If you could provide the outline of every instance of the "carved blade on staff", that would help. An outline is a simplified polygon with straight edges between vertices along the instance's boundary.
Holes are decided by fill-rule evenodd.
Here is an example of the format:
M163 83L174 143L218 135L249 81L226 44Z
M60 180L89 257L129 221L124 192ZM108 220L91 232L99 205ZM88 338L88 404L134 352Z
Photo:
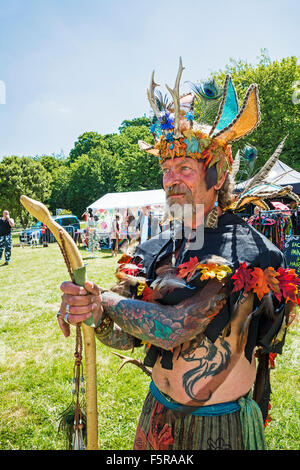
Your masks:
M58 224L52 218L47 208L41 202L31 199L23 194L20 198L21 203L31 214L48 227L57 241L61 249L71 277L71 280L78 285L83 285L85 280L85 269L83 261L75 243L71 236ZM96 450L99 448L98 441L98 421L97 398L96 356L96 350L93 319L90 319L82 324L84 339L85 358L86 370L86 409L87 431L87 446L88 450Z

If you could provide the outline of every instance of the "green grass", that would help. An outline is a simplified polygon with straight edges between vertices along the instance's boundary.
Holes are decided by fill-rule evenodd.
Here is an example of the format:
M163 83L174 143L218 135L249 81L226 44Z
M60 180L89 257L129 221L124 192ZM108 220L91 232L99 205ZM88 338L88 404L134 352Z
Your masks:
M56 315L60 302L59 284L69 278L57 244L52 244L47 248L14 247L10 266L0 267L0 397L0 449L41 449L65 449L65 440L57 432L59 413L67 407L71 400L71 386L75 340L74 328L70 338L64 338L57 324ZM97 364L100 449L131 450L137 422L150 379L133 365L128 365L117 374L120 362L109 349L97 341ZM296 325L290 328L283 356L277 358L276 368L272 373L272 422L265 431L269 449L297 449L299 445L299 402L297 398L299 382L297 349L299 335ZM87 269L89 279L99 283L104 287L109 287L115 283L114 274L117 259L111 257L109 252L102 252L92 259L87 251L81 250ZM138 348L132 355L142 359L143 350Z

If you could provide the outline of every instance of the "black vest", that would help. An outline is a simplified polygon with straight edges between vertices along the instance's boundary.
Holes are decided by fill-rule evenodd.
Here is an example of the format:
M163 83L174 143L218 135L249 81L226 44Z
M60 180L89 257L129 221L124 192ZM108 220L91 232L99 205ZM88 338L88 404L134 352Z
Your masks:
M200 250L189 250L185 239L175 242L180 251L175 262L177 266L196 256L200 262L204 262L210 255L217 255L226 259L233 272L239 267L240 263L247 262L247 266L252 268L257 267L264 269L271 266L276 270L280 267L286 267L286 262L282 252L263 235L235 214L228 212L219 217L217 229L204 228L204 244ZM275 309L275 322L262 315L255 318L250 323L248 339L245 349L245 355L251 362L253 348L258 345L269 349L271 340L280 327L284 314L284 302L277 302L274 296L272 296ZM155 273L158 263L171 254L173 249L173 244L171 238L161 234L140 245L137 249L135 255L135 262L141 260L146 276L147 284L150 285L156 277ZM233 308L239 296L239 292L230 293L227 304L208 326L204 333L213 343L230 320ZM190 288L175 289L160 301L165 304L174 305L191 296L191 292L194 293L205 286L206 281L199 281L199 273L195 273L188 285L194 288L193 292Z
M1 218L0 221L0 236L4 236L12 234L11 233L11 229L12 229L8 221Z

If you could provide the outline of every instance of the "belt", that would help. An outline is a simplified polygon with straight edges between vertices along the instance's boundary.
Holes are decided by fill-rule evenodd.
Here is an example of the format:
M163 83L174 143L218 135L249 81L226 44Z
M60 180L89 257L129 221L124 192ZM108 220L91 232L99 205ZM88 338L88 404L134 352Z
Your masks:
M235 412L240 410L240 406L237 401L234 401L210 405L202 406L198 408L184 405L174 402L169 401L157 388L153 381L151 381L150 386L150 391L154 398L160 403L167 408L175 411L181 411L185 414L190 414L198 416L216 416L228 414Z

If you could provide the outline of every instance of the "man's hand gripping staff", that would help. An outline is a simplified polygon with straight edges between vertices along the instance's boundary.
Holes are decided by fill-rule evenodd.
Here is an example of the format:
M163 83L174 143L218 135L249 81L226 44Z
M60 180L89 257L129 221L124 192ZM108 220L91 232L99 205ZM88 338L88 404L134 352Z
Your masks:
M100 314L92 316L90 312L81 316L84 339L85 358L86 366L86 389L87 435L87 446L88 450L98 450L98 422L97 399L96 355L96 350L94 330L92 327L96 326L100 319ZM57 241L60 247L70 274L71 279L75 284L83 286L86 280L84 263L74 241L64 229L52 219L48 210L41 202L33 200L23 194L20 199L21 203L31 214L48 227ZM69 336L70 333L69 326L64 319L65 312L61 311L58 320L60 326L65 336ZM97 308L97 312L101 311Z

